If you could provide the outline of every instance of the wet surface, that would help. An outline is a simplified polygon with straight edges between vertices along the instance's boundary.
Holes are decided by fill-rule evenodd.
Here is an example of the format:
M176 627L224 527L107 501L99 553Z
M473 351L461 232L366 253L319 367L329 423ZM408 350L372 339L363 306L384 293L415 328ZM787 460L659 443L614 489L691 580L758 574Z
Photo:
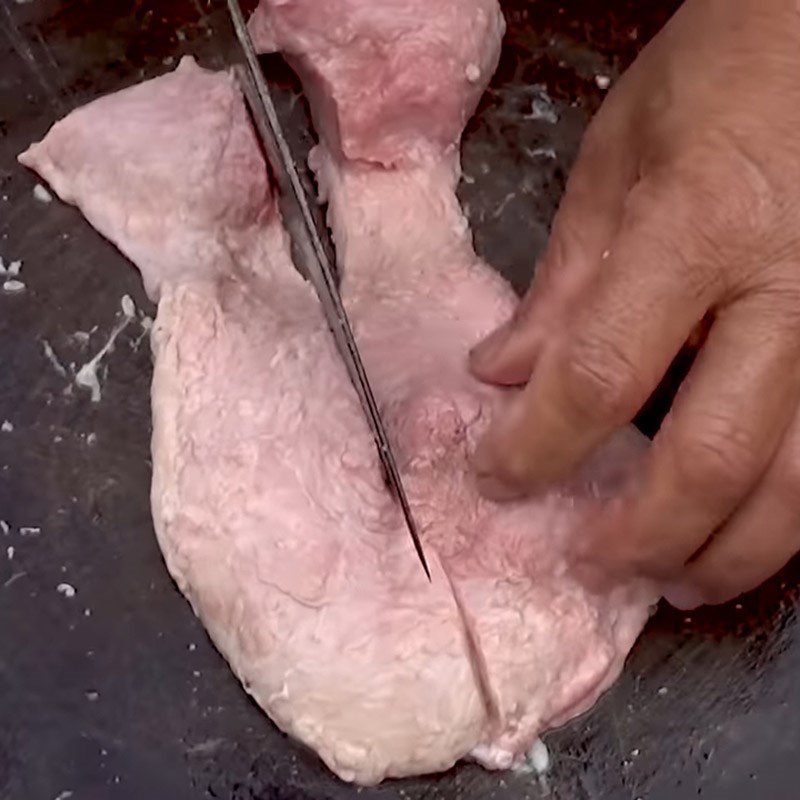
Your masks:
M545 737L553 765L547 774L491 774L465 764L445 775L360 790L338 783L307 751L281 736L244 694L168 577L153 536L149 510L149 354L146 319L154 315L133 268L70 207L34 198L35 178L16 166L14 156L68 110L103 93L170 69L182 53L196 53L205 65L220 66L225 17L196 0L105 2L0 0L0 258L21 261L22 292L0 294L0 556L0 796L3 800L196 799L520 800L542 798L625 800L795 798L800 769L800 653L796 625L798 565L740 603L688 616L662 609L647 627L621 679L590 714ZM616 77L669 14L669 5L614 0L601 4L513 0L505 5L510 28L501 66L464 141L465 180L460 189L481 253L523 290L543 243L583 128L604 95L595 76ZM137 309L98 368L101 397L96 403L74 378L126 320L121 303L127 294ZM292 81L284 74L283 112L303 116L303 106L290 101Z

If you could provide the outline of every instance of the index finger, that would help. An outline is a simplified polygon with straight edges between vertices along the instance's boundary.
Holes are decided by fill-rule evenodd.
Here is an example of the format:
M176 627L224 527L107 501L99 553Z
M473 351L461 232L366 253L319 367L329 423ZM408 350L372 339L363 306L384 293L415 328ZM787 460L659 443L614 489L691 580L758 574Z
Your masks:
M553 331L526 388L513 400L502 417L496 418L476 454L475 466L483 493L502 500L564 478L595 448L615 430L632 419L651 394L679 350L719 292L717 267L696 229L690 210L695 206L675 190L668 190L661 184L644 181L631 190L620 230L607 258L599 265L593 282L587 286L571 320L563 320L561 329Z
M568 313L573 299L577 297L616 234L624 212L624 201L637 178L639 163L639 150L631 121L631 104L636 95L624 86L631 80L627 76L608 96L586 131L557 211L545 251L535 270L531 285L511 319L475 347L470 354L470 367L474 375L485 382L506 386L524 385L528 380L549 328L553 322Z

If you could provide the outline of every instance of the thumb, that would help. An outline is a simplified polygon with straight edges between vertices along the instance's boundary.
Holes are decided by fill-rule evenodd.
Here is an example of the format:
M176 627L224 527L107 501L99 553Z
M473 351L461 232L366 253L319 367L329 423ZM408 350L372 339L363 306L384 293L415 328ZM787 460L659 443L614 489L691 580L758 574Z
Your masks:
M560 325L573 303L599 266L620 225L625 199L637 176L637 160L633 147L629 146L622 103L611 94L586 133L553 224L550 239L544 254L536 269L532 284L511 319L478 344L470 353L470 367L474 375L484 382L505 385L525 384L531 375L536 358L549 332Z

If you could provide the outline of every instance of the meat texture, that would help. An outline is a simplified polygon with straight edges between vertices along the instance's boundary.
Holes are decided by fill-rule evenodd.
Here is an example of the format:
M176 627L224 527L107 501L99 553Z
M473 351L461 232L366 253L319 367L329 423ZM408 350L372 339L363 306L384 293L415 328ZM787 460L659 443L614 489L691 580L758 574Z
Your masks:
M456 148L460 135L498 61L504 22L496 0L326 0L292 0L261 3L249 23L255 45L263 52L281 50L304 80L304 87L310 98L317 125L348 159L361 160L389 166L414 162L424 153Z
M234 270L242 232L261 226L274 216L272 197L260 155L247 121L247 112L230 80L200 71L191 59L184 59L174 72L160 78L155 93L151 82L137 85L124 92L98 99L86 110L53 125L44 144L33 144L18 160L44 175L62 199L78 205L91 224L114 242L141 270L148 293L157 299L161 284L230 274ZM193 109L186 104L199 94L204 100ZM238 186L237 191L220 191L224 187ZM95 135L87 135L91 124Z
M500 278L476 257L454 190L459 164L454 144L497 55L501 22L495 3L486 0L429 3L423 15L416 2L331 2L315 17L307 0L276 2L259 9L255 22L302 65L321 126L335 119L313 156L344 274L343 295L394 442L434 576L428 584L418 564L397 506L387 494L361 409L337 356L312 289L296 273L240 95L228 75L206 72L186 58L174 73L105 98L71 114L21 157L138 265L159 307L154 333L152 505L156 531L169 570L246 688L280 727L312 747L341 778L366 784L397 776L438 771L469 755L494 768L507 766L523 755L540 731L586 709L617 675L655 597L647 584L629 584L602 595L587 591L569 569L568 548L582 528L584 500L562 493L502 507L478 496L468 458L500 395L470 378L465 365L467 348L511 312L514 297ZM437 72L431 96L414 97L414 64L428 35L429 59L480 65L480 78L467 85L456 68ZM375 118L365 112L357 78L370 64L376 53ZM636 450L639 443L623 441L598 470ZM329 8L338 12L339 28L322 25Z

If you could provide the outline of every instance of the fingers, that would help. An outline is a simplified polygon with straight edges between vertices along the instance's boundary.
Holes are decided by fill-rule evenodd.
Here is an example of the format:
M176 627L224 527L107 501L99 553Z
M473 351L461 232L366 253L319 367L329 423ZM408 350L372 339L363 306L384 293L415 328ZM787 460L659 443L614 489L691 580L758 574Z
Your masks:
M765 471L794 416L800 394L797 365L800 354L800 339L794 313L784 316L757 298L741 301L720 313L698 358L674 404L672 412L654 441L643 483L634 500L621 512L619 531L611 532L599 553L605 561L666 579L681 573L686 563L705 543L710 534L731 516Z
M565 193L554 221L548 246L537 268L532 285L511 320L474 348L470 355L471 370L481 380L502 385L518 385L526 382L530 376L535 358L547 333L581 290L591 273L597 269L620 224L625 197L636 179L636 154L625 129L624 101L610 97L590 126L570 175Z
M782 568L800 548L800 414L798 414L788 435L759 485L731 519L714 536L698 557L689 563L678 584L673 584L665 593L666 599L678 608L689 609L705 604L722 603L755 588Z
M700 247L692 236L693 226L682 217L687 205L682 195L642 182L630 192L623 222L610 254L561 330L553 331L530 382L503 417L497 418L476 454L475 465L483 492L500 500L528 489L566 477L602 440L636 414L660 380L671 361L719 292L714 266L703 262Z

